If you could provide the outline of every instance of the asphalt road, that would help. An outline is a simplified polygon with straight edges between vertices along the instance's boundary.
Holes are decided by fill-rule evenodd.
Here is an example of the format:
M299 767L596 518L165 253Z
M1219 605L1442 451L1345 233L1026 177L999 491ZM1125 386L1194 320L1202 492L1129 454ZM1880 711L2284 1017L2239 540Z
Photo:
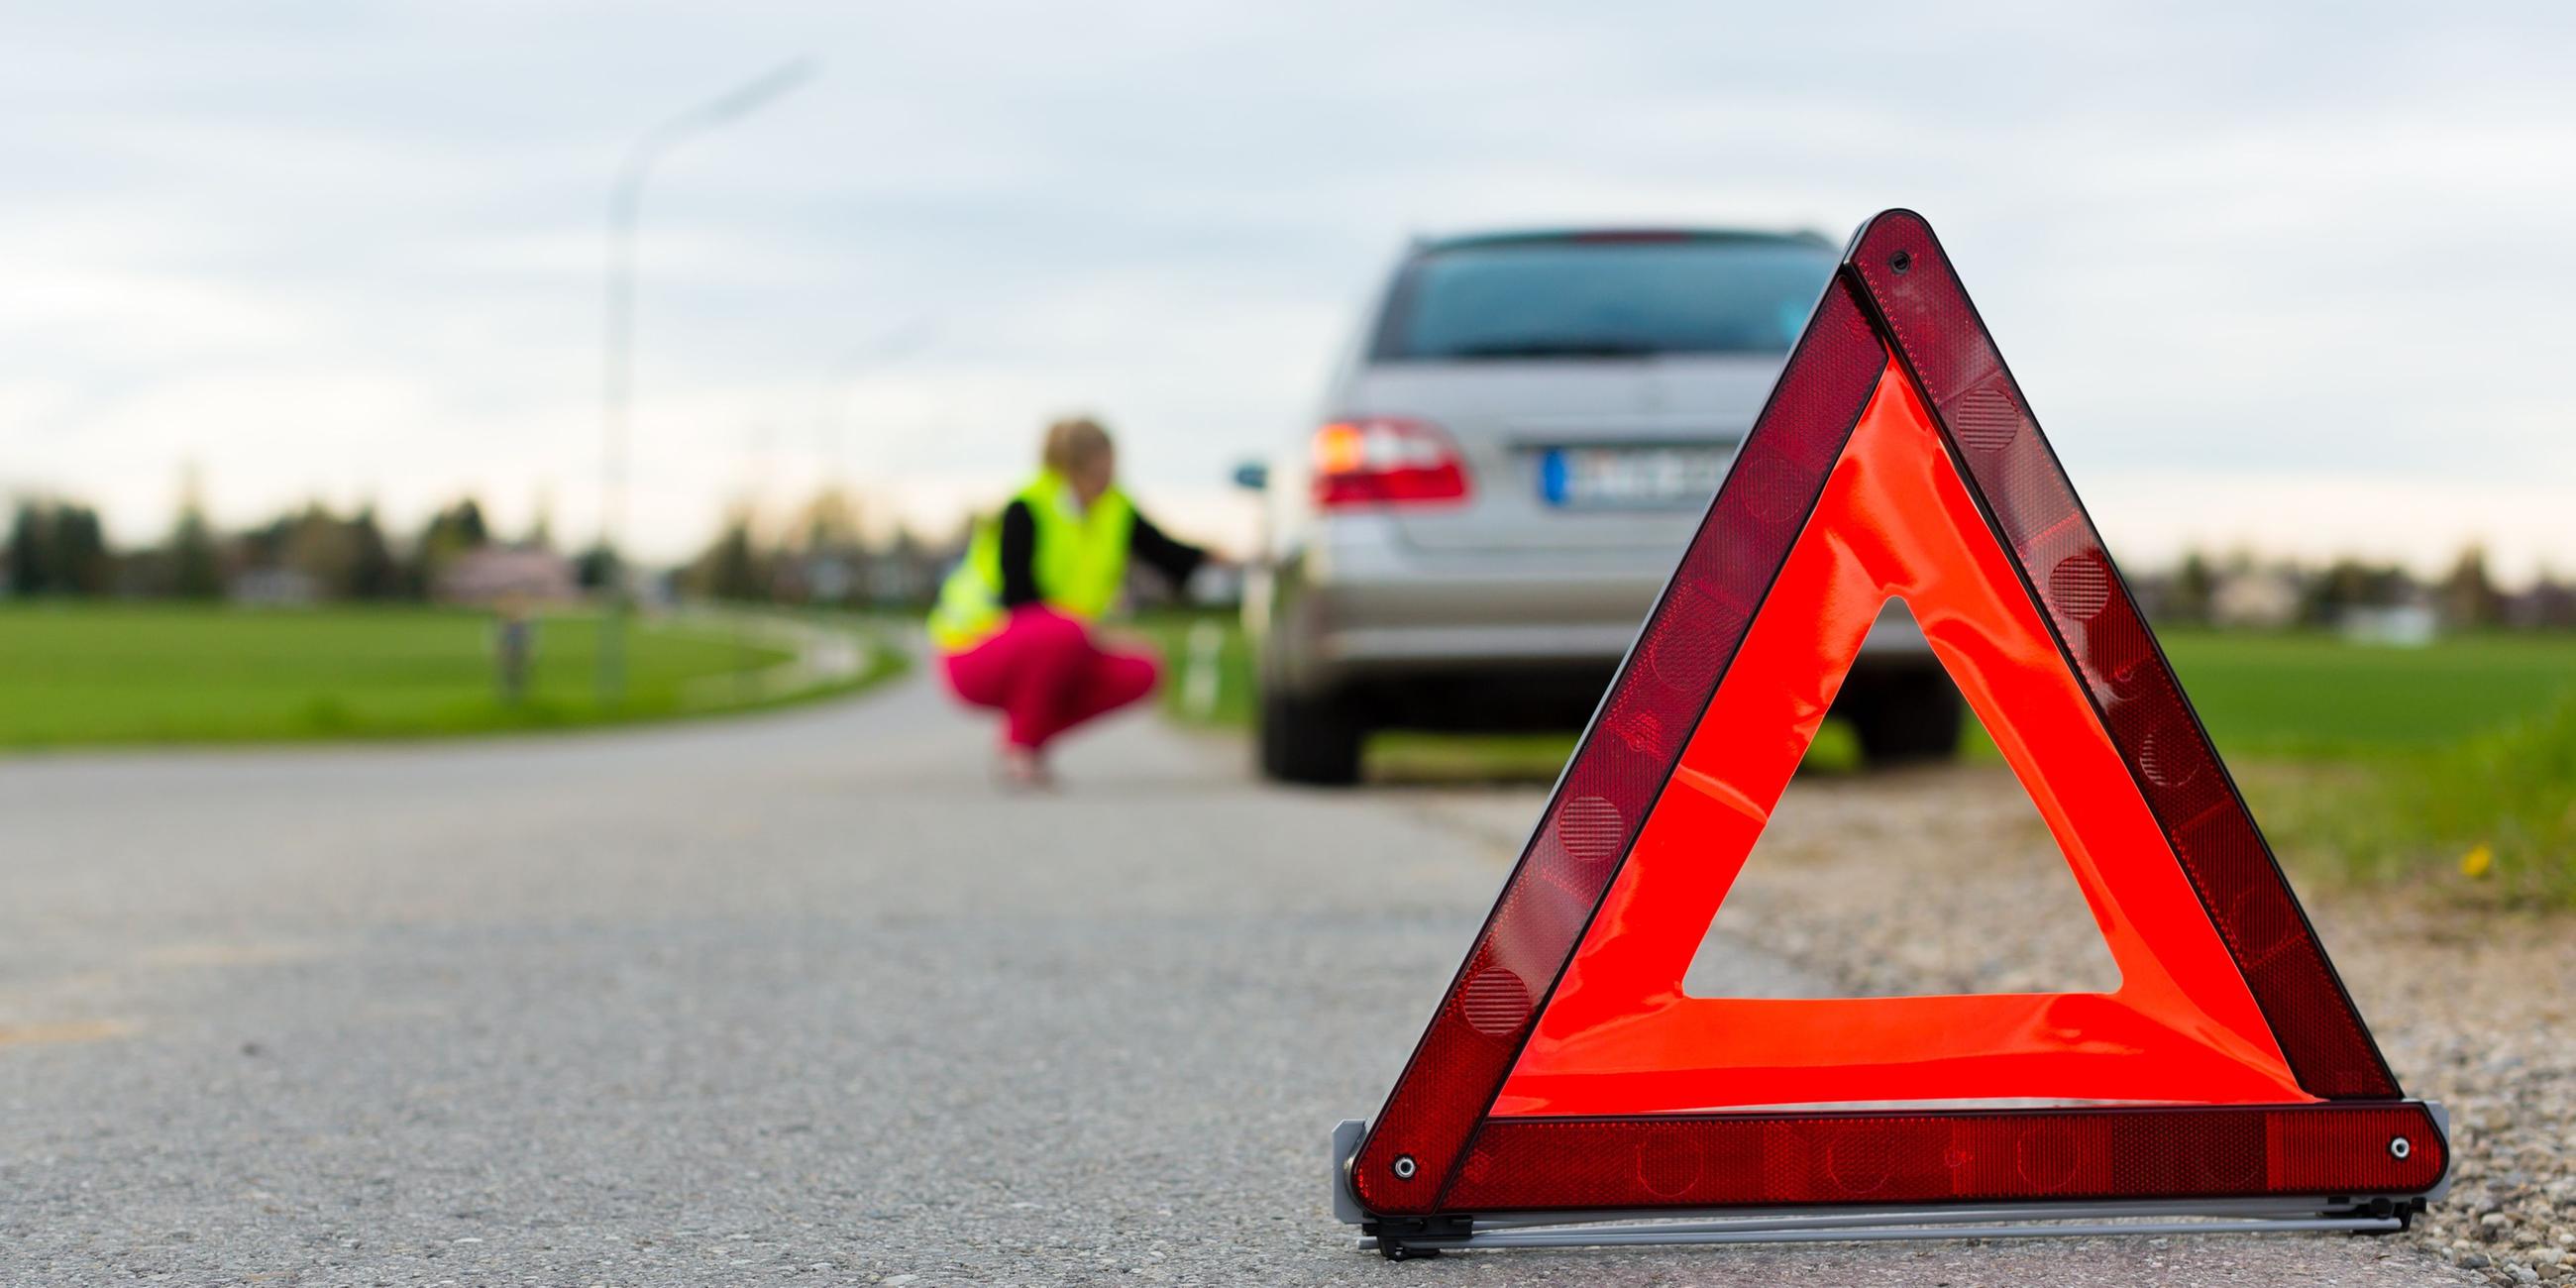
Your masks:
M1484 1254L1394 1265L1357 1252L1325 1207L1323 1147L1335 1119L1372 1112L1493 893L1505 855L1453 802L1428 793L1298 794L1249 785L1233 748L1131 719L1070 747L1061 797L1000 799L983 779L985 733L917 682L852 703L760 718L623 733L417 747L31 758L0 766L0 1282L212 1284L1291 1283L2362 1284L2469 1282L2409 1249L2355 1238L2203 1239ZM1789 973L1747 950L1742 971Z

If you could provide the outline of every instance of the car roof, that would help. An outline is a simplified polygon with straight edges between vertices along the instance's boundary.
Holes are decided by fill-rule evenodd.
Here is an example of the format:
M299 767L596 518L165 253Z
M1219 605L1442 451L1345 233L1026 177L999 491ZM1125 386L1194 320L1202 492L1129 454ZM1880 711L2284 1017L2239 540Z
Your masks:
M1708 227L1646 226L1597 226L1512 229L1438 236L1416 236L1411 249L1418 254L1477 247L1575 242L1730 241L1792 243L1831 249L1832 243L1812 229L1789 232Z

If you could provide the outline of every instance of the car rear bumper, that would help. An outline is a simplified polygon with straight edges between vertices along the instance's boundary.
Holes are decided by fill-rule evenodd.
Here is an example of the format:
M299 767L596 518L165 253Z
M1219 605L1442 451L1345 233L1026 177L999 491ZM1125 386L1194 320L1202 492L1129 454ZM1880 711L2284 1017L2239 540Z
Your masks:
M1480 676L1499 678L1597 668L1604 674L1628 651L1669 576L1672 552L1591 551L1475 557L1398 552L1383 542L1341 545L1324 558L1280 569L1268 613L1274 679L1306 693L1355 683L1437 677L1445 681ZM1929 646L1911 619L1900 612L1882 617L1864 643L1864 663L1873 667L1929 659Z
M1624 656L1640 631L1644 612L1616 622L1544 624L1487 622L1431 625L1350 625L1320 631L1311 651L1320 663L1339 672L1393 673L1419 669L1511 669L1516 663L1615 662ZM1863 663L1930 658L1929 645L1911 619L1899 618L1878 622L1862 645Z
M1360 577L1345 569L1307 586L1308 651L1321 661L1343 667L1375 664L1466 663L1482 660L1585 661L1614 660L1623 654L1661 588L1663 577L1610 564L1580 571L1559 568L1384 570Z

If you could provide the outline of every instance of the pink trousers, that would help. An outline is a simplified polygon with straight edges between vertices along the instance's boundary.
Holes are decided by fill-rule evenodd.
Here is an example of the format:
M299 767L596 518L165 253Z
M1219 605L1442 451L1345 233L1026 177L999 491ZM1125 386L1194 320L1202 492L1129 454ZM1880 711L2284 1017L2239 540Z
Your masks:
M1013 610L1003 631L968 650L942 656L943 669L952 690L966 703L1001 710L1007 717L1006 737L1012 745L1035 750L1074 727L1142 699L1154 690L1160 668L1152 656L1102 649L1082 622L1043 606L1028 606Z

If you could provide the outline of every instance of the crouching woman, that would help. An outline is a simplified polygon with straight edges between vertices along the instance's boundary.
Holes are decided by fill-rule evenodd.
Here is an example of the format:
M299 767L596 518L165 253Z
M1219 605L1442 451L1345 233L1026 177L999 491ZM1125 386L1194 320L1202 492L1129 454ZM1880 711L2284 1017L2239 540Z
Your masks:
M1054 740L1075 727L1141 700L1155 689L1159 667L1151 653L1115 645L1099 636L1094 624L1117 601L1131 558L1143 561L1181 590L1208 555L1203 549L1169 538L1140 514L1115 483L1115 450L1108 434L1096 421L1082 418L1057 422L1046 432L1040 470L997 515L977 524L964 559L944 584L928 625L947 684L966 704L999 711L1004 719L996 774L1007 787L1036 788L1053 785L1046 754Z

